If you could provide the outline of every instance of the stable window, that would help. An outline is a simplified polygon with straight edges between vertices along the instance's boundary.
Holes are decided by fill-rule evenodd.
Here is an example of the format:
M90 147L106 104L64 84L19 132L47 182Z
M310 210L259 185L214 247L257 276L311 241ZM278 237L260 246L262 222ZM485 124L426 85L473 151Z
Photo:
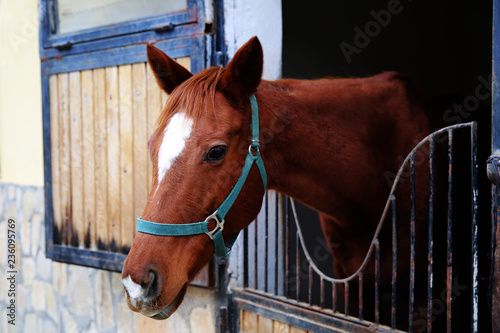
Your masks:
M205 46L216 39L210 28L213 19L206 16L203 0L181 0L171 1L145 0L107 1L41 0L40 49L42 68L46 221L47 256L55 260L118 271L122 269L123 262L131 246L135 232L135 219L140 215L148 197L152 169L147 150L147 141L154 128L156 119L168 97L159 87L146 61L146 43L152 43L194 73L199 72L209 63ZM209 285L214 280L208 266L201 274L200 284Z
M57 33L65 33L79 31L86 29L104 26L111 24L120 23L145 17L150 17L160 13L170 13L183 10L187 10L187 5L186 0L172 0L168 1L154 0L139 1L131 0L97 0L87 1L67 0L58 2L56 19L58 24L55 26Z

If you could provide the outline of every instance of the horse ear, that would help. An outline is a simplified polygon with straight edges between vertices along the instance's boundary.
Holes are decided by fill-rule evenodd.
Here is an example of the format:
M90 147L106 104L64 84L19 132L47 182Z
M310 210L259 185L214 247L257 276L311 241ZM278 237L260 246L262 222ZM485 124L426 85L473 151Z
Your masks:
M154 74L159 85L167 94L171 94L176 87L192 76L193 74L169 57L163 52L151 44L147 44L147 54L148 62Z
M228 98L233 99L238 102L242 102L247 100L251 94L255 92L261 80L263 68L263 51L259 40L257 37L253 37L237 51L232 60L227 67L220 81L220 87L221 91L225 92Z

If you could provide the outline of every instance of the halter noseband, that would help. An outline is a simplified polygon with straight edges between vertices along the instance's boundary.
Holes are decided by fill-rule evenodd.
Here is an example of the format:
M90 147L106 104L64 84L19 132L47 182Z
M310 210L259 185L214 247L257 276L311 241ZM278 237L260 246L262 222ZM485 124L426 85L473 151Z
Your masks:
M265 190L267 186L267 177L264 164L260 154L258 106L254 94L250 95L250 101L252 112L251 126L252 138L248 153L245 159L245 163L242 169L242 173L237 182L232 190L217 210L206 218L203 222L199 222L186 224L165 224L152 222L143 220L138 216L136 230L144 233L163 236L182 236L202 234L207 234L214 243L215 255L218 257L226 258L238 236L239 232L232 235L227 243L225 243L222 234L225 222L224 218L236 200L245 182L253 164L256 164L260 172ZM212 230L208 231L208 225L211 220L215 221L217 226Z

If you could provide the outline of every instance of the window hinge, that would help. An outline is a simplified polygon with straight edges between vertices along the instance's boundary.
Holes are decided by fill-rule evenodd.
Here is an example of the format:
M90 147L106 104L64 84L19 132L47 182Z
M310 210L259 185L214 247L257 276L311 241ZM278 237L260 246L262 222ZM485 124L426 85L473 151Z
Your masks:
M226 306L221 306L219 309L219 332L224 333L228 332L228 310Z
M73 43L69 41L65 41L63 42L57 43L52 46L60 51L71 49Z
M175 26L175 25L171 23L168 23L164 24L159 24L154 27L153 30L158 33L169 32L173 30Z

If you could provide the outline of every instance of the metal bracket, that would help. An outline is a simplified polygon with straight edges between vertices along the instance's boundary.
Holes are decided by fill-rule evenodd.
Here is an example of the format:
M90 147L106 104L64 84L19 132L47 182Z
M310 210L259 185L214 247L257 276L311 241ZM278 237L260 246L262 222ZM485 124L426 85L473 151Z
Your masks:
M219 230L221 231L225 228L224 227L225 220L220 221L217 215L218 211L215 211L214 213L209 216L205 219L205 222L207 222L211 220L215 220L216 224L216 225L213 230L209 231L206 232L206 233L213 241L213 234Z
M65 42L57 43L52 46L60 51L71 49L73 43L69 41L63 41Z
M487 163L487 174L488 178L492 184L496 186L500 185L500 152L496 151L488 158Z
M175 27L175 25L170 22L169 23L156 25L153 29L155 32L159 33L168 32L172 31Z

